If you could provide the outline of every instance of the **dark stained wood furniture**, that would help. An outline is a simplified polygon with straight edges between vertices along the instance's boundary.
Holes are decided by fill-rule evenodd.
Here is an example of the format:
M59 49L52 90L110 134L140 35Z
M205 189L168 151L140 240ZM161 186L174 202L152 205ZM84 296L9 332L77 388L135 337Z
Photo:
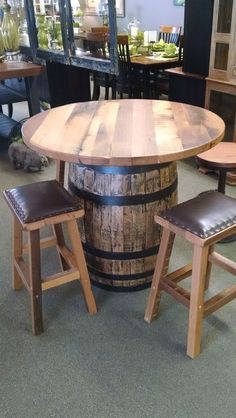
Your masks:
M133 67L136 72L141 71L143 80L143 98L150 98L151 94L151 90L153 87L150 83L150 73L157 74L161 70L165 70L169 68L176 67L179 61L179 57L173 58L164 58L157 56L133 56L130 60Z
M170 68L165 71L169 77L169 100L198 106L203 107L205 106L205 90L206 84L205 77L199 75L184 71L182 67L178 67L174 68Z
M0 64L0 80L4 80L23 77L25 81L26 91L28 102L29 108L29 112L30 116L40 112L40 106L38 94L37 82L36 77L45 71L44 66L39 65L27 62L19 61L5 61Z
M160 210L176 203L177 176L175 161L195 155L215 145L224 137L224 123L220 118L207 110L183 104L165 101L124 99L108 101L79 103L52 109L35 116L23 124L22 133L27 145L43 154L59 160L75 163L70 165L69 181L72 192L78 195L85 209L84 228L84 242L91 279L111 288L136 289L140 284L147 286L151 280L159 243L159 234L154 224L154 213L158 214ZM58 164L57 174L59 181L63 182L63 164Z
M161 25L159 29L159 40L162 39L167 43L172 43L176 44L177 47L179 44L181 32L181 26L175 26Z

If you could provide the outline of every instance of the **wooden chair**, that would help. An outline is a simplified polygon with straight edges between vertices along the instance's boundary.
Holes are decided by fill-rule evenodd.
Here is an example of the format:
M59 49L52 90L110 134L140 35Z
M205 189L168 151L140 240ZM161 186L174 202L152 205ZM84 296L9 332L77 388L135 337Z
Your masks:
M168 74L164 71L160 70L156 72L155 77L155 99L159 99L162 94L169 96L169 78ZM176 63L176 67L178 67L182 66L183 59L184 41L184 36L180 34L179 45L179 51L178 60Z
M42 307L42 291L67 283L71 281L80 279L89 313L93 315L97 311L84 256L76 219L83 216L84 212L79 205L77 201L55 180L51 180L22 186L4 191L4 196L14 216L13 264L13 288L17 290L21 288L23 283L30 294L31 304L32 328L33 334L37 335L43 332ZM56 246L59 256L62 271L43 279L41 273L40 248L47 248L47 247ZM40 240L40 231L42 227L51 225L53 229L53 235L49 237ZM62 222L67 226L69 238L71 242L72 250L68 248L65 242L62 227ZM23 231L26 231L28 238L28 244L23 246ZM29 263L24 258L24 253L28 253Z
M215 171L219 173L218 182L218 191L225 194L225 189L226 183L227 173L236 171L236 142L221 142L211 149L200 154L196 158L197 166L202 167L208 171Z
M148 299L145 315L145 320L150 323L157 315L161 291L165 291L189 309L189 320L187 346L187 353L192 359L200 353L200 347L203 318L214 312L236 297L236 284L222 291L204 302L204 291L208 288L212 262L236 276L236 263L214 251L214 245L224 238L236 233L236 200L216 191L209 191L194 198L169 209L155 217L155 221L163 227L161 241L151 288ZM175 235L179 235L193 245L193 262L168 274L168 268ZM177 284L182 280L192 275L192 286L190 292Z
M0 81L0 111L2 114L3 110L2 106L7 104L8 112L8 116L11 118L13 114L13 104L21 102L28 101L26 93L27 92L23 93L19 92L6 85L5 85L4 81Z
M105 33L105 34L109 33L109 27L105 26L101 26L103 27L91 27L91 32L96 33Z
M105 99L108 100L109 98L109 90L111 87L112 99L115 99L116 97L115 76L99 71L92 71L93 83L93 87L92 100L98 100L100 96L100 87L105 87ZM108 39L107 32L103 31L97 32L93 32L87 33L86 44L89 49L94 57L103 59L107 59L106 53L108 46Z
M179 44L179 43L181 32L182 27L180 26L171 26L161 25L159 28L159 40L162 39L167 43L174 43L177 47Z
M142 74L137 74L131 64L130 57L129 48L128 35L118 35L117 38L118 62L119 69L119 73L116 77L116 90L120 95L121 98L123 98L123 93L127 94L129 98L140 97L142 88Z

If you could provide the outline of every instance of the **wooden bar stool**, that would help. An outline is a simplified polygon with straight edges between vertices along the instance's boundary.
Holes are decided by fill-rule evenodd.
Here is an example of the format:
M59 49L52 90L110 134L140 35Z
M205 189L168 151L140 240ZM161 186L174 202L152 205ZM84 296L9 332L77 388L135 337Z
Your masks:
M93 315L97 311L88 273L76 220L84 215L84 213L79 204L56 180L51 180L27 185L5 190L3 194L14 216L13 262L13 288L17 290L21 288L23 282L30 295L31 303L32 325L33 334L37 335L43 332L42 307L42 291L75 280L80 279L89 313ZM41 278L40 248L46 248L52 246L56 246L60 258L61 268L61 272L45 278ZM51 225L53 229L53 235L44 239L40 239L40 228ZM68 234L71 244L72 250L69 249L65 242L62 227L62 223L66 223L68 230ZM28 244L23 246L23 231L27 232L28 240ZM28 263L24 260L23 253L28 253Z
M236 200L216 191L209 191L190 200L168 209L161 214L155 217L155 221L163 227L162 237L154 274L146 308L145 319L149 323L157 316L161 289L171 295L177 300L189 308L189 320L187 346L187 353L192 359L200 353L202 322L203 318L212 313L236 297L236 284L222 291L208 300L204 301L204 291L208 288L212 262L236 276L236 263L214 251L214 245L222 239L236 232ZM193 262L173 272L168 274L168 269L174 238L176 234L181 236L193 245ZM186 278L192 274L192 284L190 292L178 285L178 282Z
M201 167L214 171L219 171L218 184L218 191L225 194L225 189L227 173L231 171L234 172L236 171L236 142L221 142L211 149L200 154L196 158L197 164Z

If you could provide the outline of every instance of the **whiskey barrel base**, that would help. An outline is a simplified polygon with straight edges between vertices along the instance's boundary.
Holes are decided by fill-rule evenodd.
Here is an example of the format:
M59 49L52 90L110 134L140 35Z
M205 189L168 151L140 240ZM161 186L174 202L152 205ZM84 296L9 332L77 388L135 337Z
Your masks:
M78 164L70 164L69 175L69 191L78 197L85 212L84 218L80 223L80 230L90 277L93 284L104 289L116 291L134 291L144 289L150 286L154 270L160 239L160 228L154 221L154 215L167 208L176 204L177 196L177 183L176 162L156 165L124 167L96 166L86 166Z

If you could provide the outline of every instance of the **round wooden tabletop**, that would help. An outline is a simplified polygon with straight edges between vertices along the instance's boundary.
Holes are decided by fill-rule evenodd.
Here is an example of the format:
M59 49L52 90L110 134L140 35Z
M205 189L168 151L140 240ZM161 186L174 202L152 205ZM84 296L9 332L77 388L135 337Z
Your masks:
M218 144L213 148L198 155L197 157L200 164L204 164L204 167L215 168L222 168L226 170L232 169L236 169L236 142L223 142Z
M95 101L71 104L48 110L32 117L25 122L22 128L22 132L25 143L31 148L49 157L64 161L95 165L111 165L122 166L154 164L172 161L189 157L200 153L212 147L223 139L225 127L223 120L215 114L205 109L185 104L166 101L136 99L128 100Z

